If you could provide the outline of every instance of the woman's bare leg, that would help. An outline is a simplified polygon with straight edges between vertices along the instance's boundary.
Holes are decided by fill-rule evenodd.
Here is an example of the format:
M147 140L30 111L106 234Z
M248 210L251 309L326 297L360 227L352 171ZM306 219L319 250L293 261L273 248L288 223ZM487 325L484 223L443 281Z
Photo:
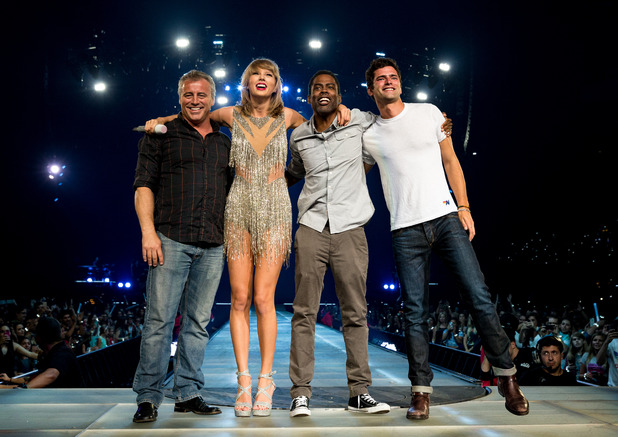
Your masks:
M237 366L239 373L248 369L250 330L250 310L252 299L253 262L250 255L236 257L233 259L228 259L228 269L230 278L231 292L230 327L231 338ZM251 385L251 376L239 376L238 381L239 385L246 387ZM251 405L252 400L250 396L246 394L242 394L237 401Z
M262 259L255 268L254 287L254 305L257 317L257 325L261 359L261 374L267 374L272 372L277 335L277 320L275 306L275 290L280 273L283 260ZM271 382L266 379L260 379L258 383L258 387L267 387ZM261 393L256 396L256 401L262 401L271 402L268 398ZM271 396L274 391L274 386L268 391ZM258 410L262 407L258 405Z

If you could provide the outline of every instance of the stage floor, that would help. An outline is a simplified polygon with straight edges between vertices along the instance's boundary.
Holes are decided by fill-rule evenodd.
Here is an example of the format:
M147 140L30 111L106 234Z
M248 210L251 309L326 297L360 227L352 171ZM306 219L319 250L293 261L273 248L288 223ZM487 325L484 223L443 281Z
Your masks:
M0 434L25 436L33 435L56 436L146 435L203 436L257 436L278 433L294 436L340 436L346 432L353 432L355 436L372 435L408 435L414 432L429 436L439 435L544 436L613 436L618 435L618 389L591 387L522 388L530 402L530 414L521 418L506 412L503 400L494 389L488 391L457 377L436 371L430 418L424 421L411 421L404 418L410 398L406 359L398 354L370 345L369 350L373 381L370 391L377 400L389 402L393 408L389 414L367 415L345 411L348 395L345 376L345 351L341 333L318 324L316 331L316 369L310 417L291 419L288 414L290 381L287 374L290 312L278 311L279 331L275 363L277 388L274 398L274 410L269 418L235 418L233 408L235 389L235 367L228 324L210 339L203 368L206 384L203 395L209 403L221 406L223 414L215 416L200 416L190 413L173 413L173 400L167 398L159 410L159 418L155 423L135 424L131 420L135 410L135 394L129 389L72 389L0 390ZM257 376L259 356L254 318L252 318L251 373Z

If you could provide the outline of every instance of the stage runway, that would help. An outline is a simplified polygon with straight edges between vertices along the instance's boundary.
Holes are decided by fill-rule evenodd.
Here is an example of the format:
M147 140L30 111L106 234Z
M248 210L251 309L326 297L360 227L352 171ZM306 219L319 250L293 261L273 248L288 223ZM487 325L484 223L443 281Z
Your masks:
M398 354L370 344L369 352L373 381L370 391L377 400L390 402L392 409L389 414L371 415L352 413L345 410L348 394L345 375L345 351L342 336L337 330L318 325L316 329L316 368L311 416L291 419L288 414L289 402L288 356L290 313L280 309L278 313L278 341L274 367L277 372L274 378L277 385L272 415L267 418L235 418L232 404L236 393L235 363L227 324L210 339L203 368L206 384L203 395L209 403L221 406L223 413L217 416L199 416L192 413L173 413L173 400L167 398L159 410L159 418L155 423L134 424L131 420L135 410L135 394L129 389L74 389L0 390L0 433L9 435L78 436L158 436L262 436L277 434L288 436L340 436L347 431L355 436L408 435L415 433L426 436L572 436L586 434L592 436L618 436L618 389L582 386L558 388L522 387L530 402L530 414L521 418L505 411L504 402L495 389L485 391L476 384L436 370L430 418L424 421L411 421L404 418L409 401L409 382L407 378L407 359ZM252 314L251 372L254 376L254 393L257 380L259 356L255 320Z

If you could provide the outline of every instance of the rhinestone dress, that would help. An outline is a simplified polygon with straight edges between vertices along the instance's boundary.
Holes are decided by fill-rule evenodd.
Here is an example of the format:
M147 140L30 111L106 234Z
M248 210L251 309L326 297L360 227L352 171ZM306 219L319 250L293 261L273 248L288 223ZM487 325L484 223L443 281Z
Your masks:
M225 215L224 248L229 260L251 253L256 265L264 261L283 260L287 263L291 250L292 211L288 189L284 174L287 156L287 138L284 113L276 118L268 117L244 117L238 107L233 110L232 141L230 156L230 166L235 167L235 177L226 202Z

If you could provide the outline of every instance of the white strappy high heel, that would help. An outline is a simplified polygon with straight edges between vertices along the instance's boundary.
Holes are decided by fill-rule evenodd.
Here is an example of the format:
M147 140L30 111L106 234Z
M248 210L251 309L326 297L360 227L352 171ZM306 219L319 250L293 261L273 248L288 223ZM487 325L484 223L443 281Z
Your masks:
M259 379L267 379L271 382L265 387L259 387L259 382L257 388L256 399L259 394L262 394L270 399L270 401L255 401L253 407L253 416L257 416L262 417L270 416L272 408L272 395L267 391L273 386L273 394L276 387L272 375L277 372L272 371L269 373L263 374L259 374ZM255 408L257 407L266 407L264 408Z
M240 376L251 376L248 370L240 372L236 372L237 376L239 390L236 397L234 409L235 415L237 417L247 417L251 416L251 412L252 406L251 402L239 402L239 399L242 394L246 394L251 400L251 384L247 386L241 386L240 381Z

